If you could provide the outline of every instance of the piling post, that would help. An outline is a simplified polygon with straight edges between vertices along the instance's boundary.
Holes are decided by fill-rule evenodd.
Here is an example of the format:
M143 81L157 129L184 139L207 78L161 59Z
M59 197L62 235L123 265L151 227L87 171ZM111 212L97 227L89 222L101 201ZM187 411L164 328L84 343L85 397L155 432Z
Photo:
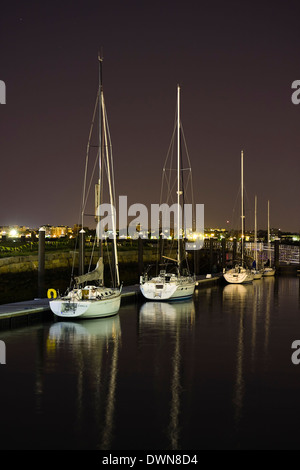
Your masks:
M209 246L210 250L210 272L212 272L213 266L213 240L211 237L209 241L210 243L210 248Z
M45 230L42 226L39 230L38 252L38 294L39 298L43 298L45 295Z
M160 233L158 241L159 258L158 263L161 264L162 264L163 260L164 250L164 242L162 238L162 236Z
M221 255L222 263L222 268L225 268L226 266L226 239L224 238L223 237L221 241L222 253L222 257Z
M140 236L138 239L138 265L139 275L140 277L143 273L144 268L143 263L143 240Z
M117 287L117 280L116 263L116 254L114 250L114 238L111 238L111 255L112 271L113 283L113 287Z
M235 260L236 260L237 248L237 241L235 237L233 240L233 252L232 259Z
M79 276L83 275L84 274L85 266L85 232L82 228L79 233Z
M275 240L274 243L274 265L277 270L279 267L279 240Z
M194 274L197 275L199 274L199 250L194 250Z

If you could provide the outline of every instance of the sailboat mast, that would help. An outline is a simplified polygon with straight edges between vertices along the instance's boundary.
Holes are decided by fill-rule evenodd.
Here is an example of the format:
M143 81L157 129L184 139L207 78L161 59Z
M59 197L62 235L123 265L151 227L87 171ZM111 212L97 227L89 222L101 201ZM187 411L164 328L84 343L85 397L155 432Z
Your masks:
M99 185L100 185L101 165L102 144L102 104L101 97L103 92L102 71L102 62L103 60L99 52L98 56L99 66Z
M244 259L244 185L243 178L244 180L243 171L243 151L241 151L241 213L242 225L241 244L241 253L242 263Z
M255 256L256 268L257 270L257 263L258 259L257 252L257 197L255 194L255 241L254 246L255 252Z
M101 193L102 189L101 185L102 165L102 144L103 146L102 137L103 128L102 115L102 96L103 92L102 75L102 64L103 60L99 52L98 56L99 66L99 95L98 99L99 113L99 131L98 129L99 134L98 138L99 140L98 156L99 174L98 179L98 183L96 187L96 210L100 208L101 200ZM101 258L103 249L102 244L102 240L98 239L99 245L99 255ZM100 219L100 216L97 217L98 212L97 210L96 215L97 222L99 223Z
M180 88L178 84L177 89L177 242L178 240L177 247L177 256L178 270L180 267Z
M106 159L106 165L108 181L110 202L111 210L112 224L113 238L114 258L116 274L117 286L121 285L120 284L119 276L118 259L117 251L116 228L116 224L115 211L114 198L112 184L112 171L110 157L108 138L106 124L105 126L106 120L106 114L105 110L104 97L102 92L101 98L101 102L103 114L102 117L104 124L104 143Z
M268 251L270 264L271 266L271 254L270 237L270 229L269 212L269 199L268 202Z

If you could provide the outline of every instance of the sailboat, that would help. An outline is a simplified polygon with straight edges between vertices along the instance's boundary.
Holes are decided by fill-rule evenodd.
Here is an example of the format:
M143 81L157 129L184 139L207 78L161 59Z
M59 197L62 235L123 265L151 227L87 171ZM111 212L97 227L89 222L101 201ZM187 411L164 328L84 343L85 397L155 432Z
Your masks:
M95 269L86 273L79 273L79 276L74 278L74 285L69 289L65 295L56 297L49 301L49 306L53 313L59 317L70 318L95 318L106 317L117 314L119 310L121 301L121 290L119 276L115 220L114 216L112 215L113 243L114 277L113 287L104 287L104 272L102 238L98 233L97 243L99 247L99 257ZM97 107L99 112L99 144L97 156L98 161L99 177L98 181L95 186L95 202L96 207L95 214L96 219L100 224L99 210L103 185L103 170L105 167L109 191L109 197L111 209L111 213L114 214L113 208L115 207L114 183L111 147L104 98L102 82L102 63L103 59L98 55L99 67L99 85L90 134L88 142L81 216L83 225L84 210L86 206L88 194L86 181L90 141L94 120L96 115ZM84 260L80 263L84 268ZM83 235L83 228L80 235ZM85 257L80 252L80 256Z
M268 202L268 263L269 265L264 267L263 276L274 276L275 274L275 268L271 266L271 252L270 233L270 220L269 199Z
M262 278L263 274L263 270L259 269L258 266L258 262L257 243L257 196L255 196L255 225L254 244L254 262L252 267L251 272L253 276L253 280L257 280Z
M236 263L234 267L224 272L223 276L228 283L235 284L239 284L248 282L252 282L253 276L250 270L245 266L244 257L244 225L245 221L244 210L244 192L243 169L243 151L241 151L241 232L242 230L241 237L241 263Z
M164 256L164 258L174 263L176 267L176 272L174 273L169 272L165 269L160 270L159 274L151 278L149 277L147 273L140 277L140 289L143 296L150 300L180 300L192 297L194 293L196 282L196 278L189 273L187 268L185 274L182 269L183 255L183 251L181 248L180 211L180 204L183 193L181 167L181 131L180 108L180 86L177 86L177 176L176 180L177 186L177 258L175 259L168 258Z

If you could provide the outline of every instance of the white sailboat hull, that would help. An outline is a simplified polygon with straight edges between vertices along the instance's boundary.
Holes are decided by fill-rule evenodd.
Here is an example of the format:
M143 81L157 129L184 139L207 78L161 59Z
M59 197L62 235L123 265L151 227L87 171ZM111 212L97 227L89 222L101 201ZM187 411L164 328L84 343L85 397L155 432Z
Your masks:
M67 297L57 298L50 301L49 304L51 311L57 316L63 318L98 318L111 316L117 314L120 308L121 300L121 295L120 291L112 291L112 289L98 288L98 292L101 289L103 296L99 298L95 295L94 298L78 298L84 289L80 289L76 291L72 291Z
M253 277L252 273L248 270L242 268L238 270L233 268L224 273L223 276L228 283L233 284L239 284L244 283L251 282L253 281Z
M164 282L164 280L158 277L145 282L141 282L140 287L141 292L146 299L153 300L179 300L192 297L194 293L196 283L192 278L188 278L180 277L175 279L170 282Z
M266 276L274 276L275 274L275 269L273 268L264 268L263 274L264 278Z
M252 270L251 272L253 276L253 280L258 280L262 278L263 276L263 272L261 271Z
M241 229L242 234L241 237L241 249L242 259L241 263L236 264L233 268L229 269L222 274L227 283L232 284L240 284L249 283L253 281L253 275L249 269L245 268L244 263L244 224L245 220L244 211L244 196L243 163L243 151L241 151L241 213L242 226Z

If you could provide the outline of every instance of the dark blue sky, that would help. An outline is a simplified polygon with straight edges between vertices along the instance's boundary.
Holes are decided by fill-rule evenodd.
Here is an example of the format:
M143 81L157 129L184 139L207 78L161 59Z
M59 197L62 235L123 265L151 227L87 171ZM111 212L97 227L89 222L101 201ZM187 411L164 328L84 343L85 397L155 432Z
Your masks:
M299 54L300 50L299 5L297 1L276 2L264 1L223 2L175 1L48 1L43 2L23 1L8 2L1 6L0 31L0 79L5 81L7 89L7 105L0 105L0 126L1 186L0 225L13 224L36 226L44 224L75 224L78 220L86 147L98 82L97 52L103 46L104 62L104 88L113 144L117 195L127 195L129 204L139 202L148 205L159 202L161 173L173 129L177 83L181 84L181 115L193 170L196 202L205 204L205 226L225 227L227 219L238 227L238 208L236 204L240 183L240 151L244 149L247 226L253 228L254 196L258 196L258 224L261 229L267 227L267 199L271 208L271 225L288 231L300 231L299 201L300 107L291 103L292 82L300 78Z

